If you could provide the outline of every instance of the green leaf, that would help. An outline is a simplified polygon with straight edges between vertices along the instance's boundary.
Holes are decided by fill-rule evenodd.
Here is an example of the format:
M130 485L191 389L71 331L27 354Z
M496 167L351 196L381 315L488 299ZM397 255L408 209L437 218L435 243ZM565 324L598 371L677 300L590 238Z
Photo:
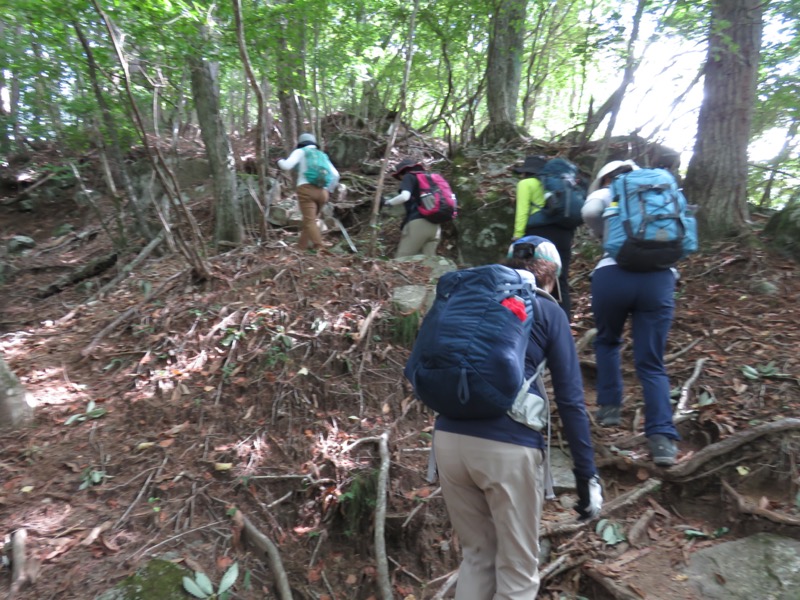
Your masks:
M194 581L185 575L182 580L183 586L186 591L190 594L196 598L205 599L209 596L203 592Z
M239 574L239 570L238 563L234 562L231 566L226 572L222 578L219 587L218 593L221 594L225 592L234 585L237 579Z
M703 391L700 395L698 399L697 405L701 407L708 406L715 403L716 401L714 397L706 391Z
M742 372L745 377L752 380L758 380L761 376L757 370L747 365L741 367Z
M195 572L195 580L198 586L205 594L209 596L214 593L214 589L213 584L209 577L205 573L201 572Z
M75 422L82 421L86 418L84 414L78 414L70 416L65 422L64 425L70 425Z
M102 407L98 407L86 413L86 417L93 419L96 419L103 416L107 413L107 409Z
M606 543L611 546L626 541L626 538L620 524L613 522L609 522L602 530L601 536Z
M701 531L696 530L692 529L688 529L684 531L685 536L689 538L707 538L711 536Z

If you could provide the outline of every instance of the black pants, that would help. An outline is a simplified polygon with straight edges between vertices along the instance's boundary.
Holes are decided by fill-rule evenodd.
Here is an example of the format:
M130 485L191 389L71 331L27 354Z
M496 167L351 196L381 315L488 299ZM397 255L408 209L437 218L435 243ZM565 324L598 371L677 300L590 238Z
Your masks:
M542 237L552 242L556 248L562 263L561 272L559 278L559 284L561 295L561 300L560 305L571 322L571 305L569 285L569 268L571 260L572 245L574 233L574 229L567 229L554 225L542 225L540 226L528 226L526 229L526 235L534 235Z

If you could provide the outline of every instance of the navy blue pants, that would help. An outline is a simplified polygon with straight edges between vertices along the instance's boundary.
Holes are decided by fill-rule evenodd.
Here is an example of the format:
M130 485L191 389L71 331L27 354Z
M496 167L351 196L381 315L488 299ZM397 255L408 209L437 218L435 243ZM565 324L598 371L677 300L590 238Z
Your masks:
M645 410L645 435L662 434L673 439L679 439L672 417L670 398L670 385L664 362L667 339L672 323L674 308L675 275L669 270L641 273L626 271L614 264L596 269L592 276L592 307L598 332L594 343L597 363L597 401L599 405L620 405L623 398L623 385L621 367L621 349L623 329L629 314L632 320L633 352L636 372L643 390Z

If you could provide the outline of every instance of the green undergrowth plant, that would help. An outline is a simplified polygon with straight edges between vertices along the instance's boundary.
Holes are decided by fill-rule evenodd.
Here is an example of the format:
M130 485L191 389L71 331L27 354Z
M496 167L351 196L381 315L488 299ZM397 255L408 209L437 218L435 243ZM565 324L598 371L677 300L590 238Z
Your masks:
M416 338L421 319L420 311L416 310L409 313L396 316L390 318L391 339L396 343L410 348Z
M239 572L238 563L233 563L224 574L216 591L212 582L208 576L204 573L199 571L195 573L194 579L184 576L182 582L184 588L192 597L207 600L227 600L230 596L230 590L238 578Z

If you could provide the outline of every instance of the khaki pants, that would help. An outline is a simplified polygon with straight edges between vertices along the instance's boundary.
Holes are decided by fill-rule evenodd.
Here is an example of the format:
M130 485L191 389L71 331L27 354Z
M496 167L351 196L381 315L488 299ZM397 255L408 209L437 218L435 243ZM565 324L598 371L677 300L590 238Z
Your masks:
M452 523L460 539L463 554L455 596L456 600L534 600L539 588L539 533L544 491L543 450L446 432L436 431L434 436L435 456L444 499Z
M401 237L396 254L396 258L421 254L429 256L435 256L441 234L440 227L423 218L419 218L407 222L403 227L401 233Z
M298 242L300 249L304 250L313 246L318 248L326 246L322 239L321 233L317 224L317 218L324 204L327 203L329 194L327 190L310 184L303 184L298 187L296 191L299 206L302 216L301 234Z

